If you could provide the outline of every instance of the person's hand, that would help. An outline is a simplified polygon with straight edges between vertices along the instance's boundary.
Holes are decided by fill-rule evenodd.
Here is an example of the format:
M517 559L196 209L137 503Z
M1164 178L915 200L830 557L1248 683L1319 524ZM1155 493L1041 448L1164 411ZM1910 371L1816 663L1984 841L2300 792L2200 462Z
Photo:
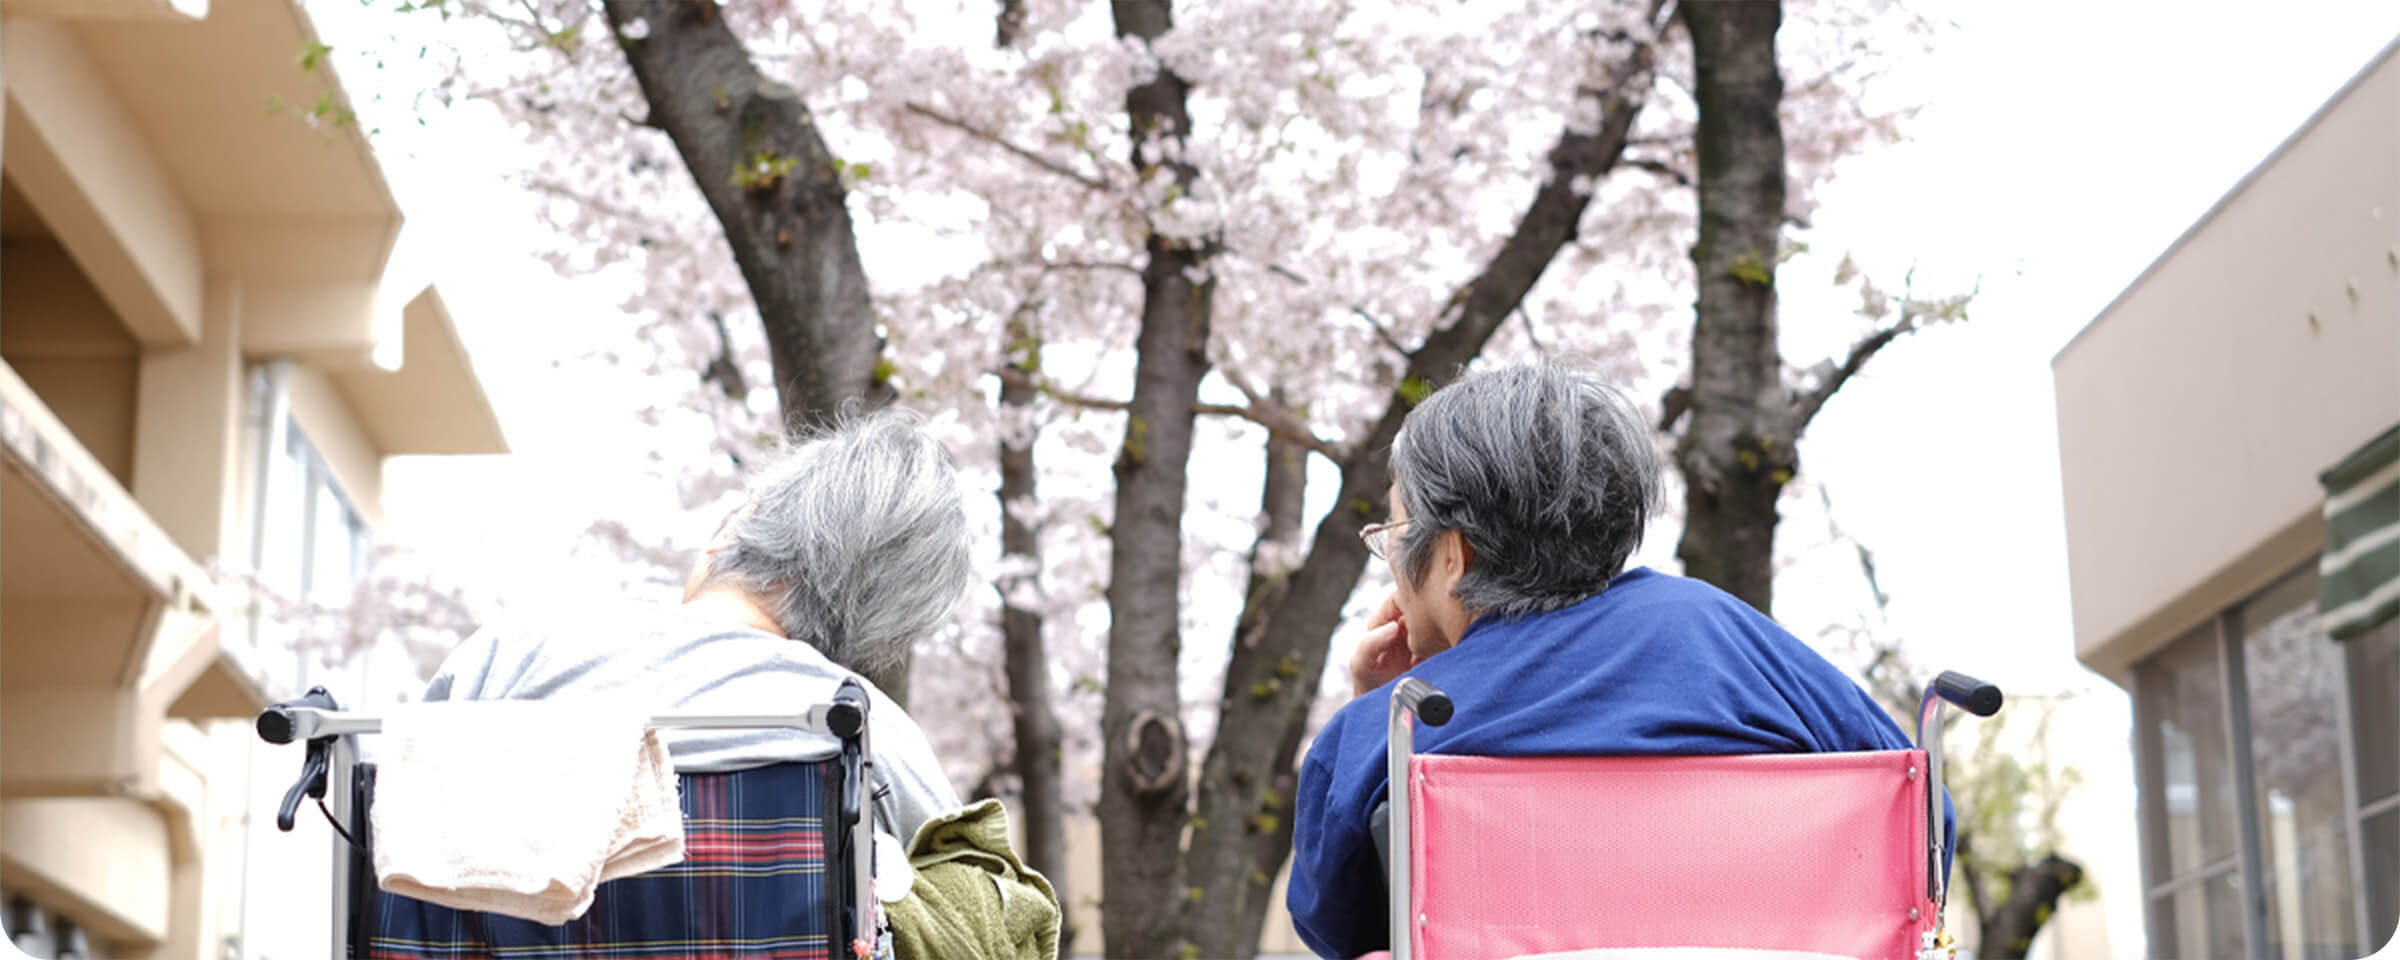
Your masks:
M1354 697L1362 695L1393 680L1418 662L1407 644L1407 627L1397 602L1396 594L1388 594L1367 622L1367 632L1357 646L1350 663L1350 669L1354 685Z

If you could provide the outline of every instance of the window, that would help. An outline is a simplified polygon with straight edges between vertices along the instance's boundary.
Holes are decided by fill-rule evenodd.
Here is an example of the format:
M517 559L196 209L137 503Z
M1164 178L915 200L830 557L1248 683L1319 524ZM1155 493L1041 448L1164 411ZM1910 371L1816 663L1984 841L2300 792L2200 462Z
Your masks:
M274 445L276 455L263 462L264 499L253 529L259 544L257 586L265 595L253 625L254 637L267 649L297 651L322 645L339 626L330 615L347 607L371 557L372 535L339 486L326 462L295 420L271 403L264 373L257 376L254 396L266 411L261 420L280 416L280 423L260 441ZM307 668L303 657L301 685L306 686Z
M2353 712L2360 844L2363 854L2363 875L2366 928L2371 939L2388 938L2400 923L2400 618L2346 641L2350 689L2347 697Z
M2135 667L2136 739L2151 953L2168 957L2264 957L2279 960L2344 960L2373 952L2361 944L2390 936L2400 907L2400 621L2339 644L2324 633L2317 607L2318 583L2314 560L2184 635Z
M2319 626L2314 567L2294 572L2244 605L2239 612L2260 839L2260 860L2268 911L2265 933L2269 956L2294 960L2347 960L2357 956L2350 851L2350 818L2340 775L2341 761L2340 681L2342 651Z
M6 903L5 923L10 944L19 955L40 960L99 960L114 953L97 949L86 931L63 915L22 896L0 891L0 900Z
M2137 690L2145 774L2142 792L2148 841L2145 845L2152 885L2153 952L2163 956L2233 956L2244 950L2238 910L2231 908L2240 863L2233 761L2227 741L2221 664L2215 627L2211 623L2186 635L2137 668Z

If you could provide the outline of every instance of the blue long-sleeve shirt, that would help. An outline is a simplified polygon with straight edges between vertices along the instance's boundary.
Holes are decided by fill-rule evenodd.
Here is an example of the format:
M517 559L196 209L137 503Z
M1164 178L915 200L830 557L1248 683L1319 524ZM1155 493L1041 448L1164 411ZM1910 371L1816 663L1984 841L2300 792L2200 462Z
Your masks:
M1508 622L1480 621L1453 647L1408 671L1449 694L1457 709L1444 727L1419 727L1418 752L1503 756L1590 755L1692 755L1909 749L1912 741L1857 684L1793 635L1743 602L1706 583L1638 568L1620 575L1603 593L1570 608ZM1286 903L1302 939L1322 957L1352 957L1389 947L1385 884L1368 823L1386 793L1388 684L1345 705L1319 733L1302 766L1296 797L1293 862Z

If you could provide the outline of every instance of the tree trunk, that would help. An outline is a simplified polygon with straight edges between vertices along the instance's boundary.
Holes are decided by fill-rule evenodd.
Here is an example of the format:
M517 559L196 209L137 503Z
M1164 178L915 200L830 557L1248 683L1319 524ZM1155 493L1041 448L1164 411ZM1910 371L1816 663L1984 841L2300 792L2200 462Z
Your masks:
M1259 736L1235 718L1288 686L1307 687L1313 678L1302 676L1299 658L1260 646L1268 614L1288 591L1292 571L1263 565L1273 546L1296 548L1301 535L1309 450L1270 436L1265 453L1261 536L1250 557L1250 578L1227 672L1226 694L1219 704L1219 730L1202 770L1186 879L1201 897L1188 903L1187 926L1201 957L1247 960L1254 956L1269 904L1275 869L1291 845L1291 775L1298 740L1279 742L1270 767L1226 768L1247 752L1222 749L1229 737ZM1211 817L1237 817L1238 822L1215 823Z
M1337 504L1316 526L1305 561L1269 599L1253 596L1228 668L1217 732L1204 763L1198 810L1192 820L1189 926L1204 957L1254 957L1264 916L1263 896L1291 853L1289 813L1297 752L1343 606L1353 591L1368 556L1357 534L1368 523L1384 515L1389 484L1389 449L1409 409L1425 390L1448 380L1479 353L1564 246L1573 241L1592 194L1574 189L1579 181L1599 181L1617 165L1651 79L1651 52L1646 46L1610 68L1606 87L1581 91L1602 103L1600 127L1591 131L1566 130L1548 157L1555 175L1540 188L1509 238L1473 281L1453 299L1444 321L1406 359L1406 372L1374 426L1343 462Z
M667 132L723 229L742 275L761 316L784 416L790 426L822 425L859 399L889 401L876 373L880 345L838 167L797 92L760 74L713 4L673 0L604 0L604 9L650 108L648 123Z
M1116 476L1108 598L1111 615L1103 722L1103 769L1099 808L1102 833L1105 949L1111 958L1177 957L1187 945L1178 927L1183 829L1186 825L1189 762L1179 691L1181 530L1198 387L1206 369L1214 281L1204 276L1205 251L1152 231L1147 238L1135 379ZM1169 175L1188 192L1197 172L1178 158L1150 155L1152 137L1179 143L1190 131L1185 81L1164 68L1126 94L1135 169ZM1153 42L1172 27L1171 0L1117 0L1112 6L1118 35Z
M1692 351L1689 423L1676 451L1687 489L1686 526L1678 551L1687 575L1715 584L1764 612L1771 612L1777 498L1797 468L1793 399L1784 384L1778 343L1774 279L1786 193L1784 143L1779 113L1783 89L1774 48L1781 10L1777 0L1716 0L1679 5L1680 15L1692 39L1697 107L1698 239L1693 249L1698 289Z
M1011 602L1021 578L1000 583L1003 598L1002 629L1014 738L1013 767L1019 778L1026 863L1049 879L1063 906L1071 906L1065 851L1061 729L1053 703L1041 614ZM1029 503L1036 497L1034 435L1018 438L1004 434L999 449L1003 553L1028 560L1024 581L1038 580L1041 554L1038 533L1009 508L1013 504ZM1012 338L1025 345L1023 356L1012 359L1010 364L1029 379L1003 381L1000 399L1004 409L1022 409L1032 404L1037 394L1029 378L1038 373L1038 348L1024 330L1012 330ZM1072 952L1073 928L1061 923L1060 954Z
M881 348L838 167L797 92L761 74L712 3L682 0L605 0L601 6L649 106L648 124L667 132L723 230L762 323L786 427L824 426L850 407L875 407L890 402L893 393L877 371ZM908 657L893 669L867 677L896 701L906 701Z
M2028 953L2034 937L2055 913L2060 899L2084 880L2081 866L2051 853L2038 862L2012 871L2008 897L1980 913L1977 955L1998 960L2022 960Z

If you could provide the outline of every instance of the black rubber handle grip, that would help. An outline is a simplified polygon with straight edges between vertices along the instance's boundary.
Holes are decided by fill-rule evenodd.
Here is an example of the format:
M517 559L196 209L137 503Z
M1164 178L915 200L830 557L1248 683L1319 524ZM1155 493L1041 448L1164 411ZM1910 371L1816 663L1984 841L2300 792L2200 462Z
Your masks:
M1989 717L2002 708L2004 695L1998 686L1955 671L1944 671L1935 678L1932 688L1942 699L1977 716Z
M834 735L845 739L857 737L864 728L868 702L868 698L864 688L855 678L845 678L834 695L832 705L826 715L827 726Z
M297 707L311 707L328 711L340 709L325 687L319 686L311 689L307 694L299 698L271 705L259 714L255 724L256 733L268 743L287 744L294 740L296 729L291 709Z
M1430 726L1438 727L1446 724L1454 716L1454 704L1446 694L1424 681L1414 678L1405 678L1395 686L1393 695L1418 718Z

